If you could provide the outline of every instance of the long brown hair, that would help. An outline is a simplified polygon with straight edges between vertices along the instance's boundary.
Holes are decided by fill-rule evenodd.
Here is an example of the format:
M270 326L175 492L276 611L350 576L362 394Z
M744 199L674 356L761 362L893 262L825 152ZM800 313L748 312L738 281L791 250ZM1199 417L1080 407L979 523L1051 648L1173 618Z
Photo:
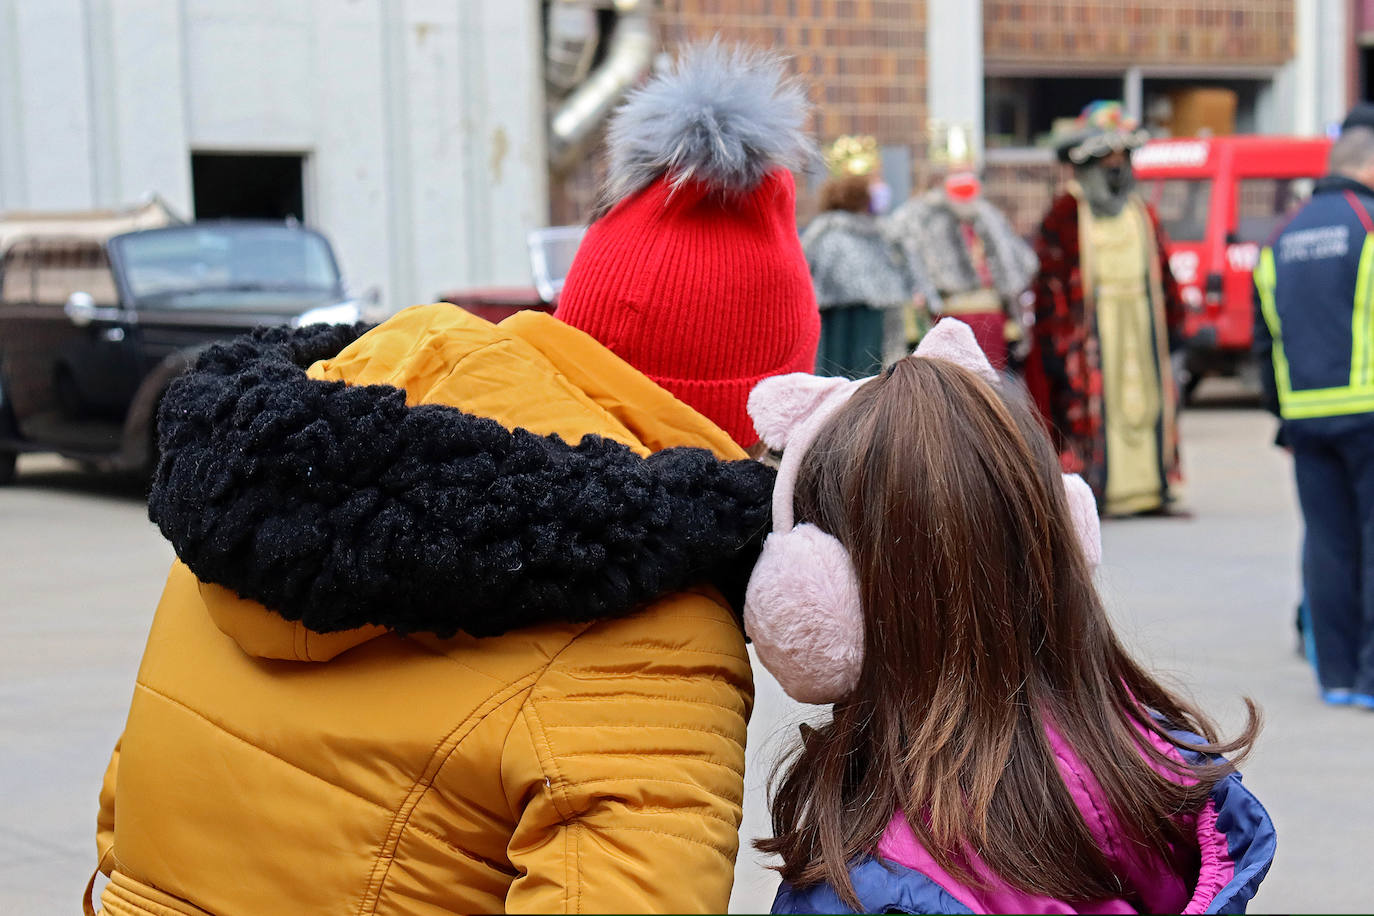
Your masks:
M1024 891L1070 901L1094 901L1123 891L1063 782L1045 731L1050 723L1093 773L1131 841L1173 866L1194 844L1173 815L1201 808L1214 784L1232 770L1232 763L1183 765L1141 737L1144 728L1175 746L1244 757L1260 730L1259 712L1247 698L1248 723L1238 739L1221 743L1216 727L1202 712L1158 683L1129 656L1113 634L1070 522L1056 455L1023 394L996 390L952 362L909 357L860 390L824 429L803 462L796 493L797 518L828 530L848 548L859 579L866 626L864 666L854 693L834 708L832 722L808 732L773 788L772 838L758 841L759 849L782 856L782 878L800 888L827 881L850 907L860 909L847 869L857 857L873 851L893 814L901 809L919 841L951 875L976 885L967 856L974 851L999 878ZM1171 726L1199 734L1205 743L1191 746L1170 736Z
M869 178L865 176L846 175L842 177L827 180L822 187L820 194L820 208L822 212L837 210L861 213L867 213L870 205Z

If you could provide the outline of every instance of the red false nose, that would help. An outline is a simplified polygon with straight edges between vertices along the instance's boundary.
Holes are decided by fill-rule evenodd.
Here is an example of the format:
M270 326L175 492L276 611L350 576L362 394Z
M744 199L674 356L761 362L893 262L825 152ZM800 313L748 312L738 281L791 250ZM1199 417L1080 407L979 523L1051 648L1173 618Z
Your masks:
M971 201L981 194L981 183L974 173L953 173L946 178L944 184L946 194L950 199L958 201Z

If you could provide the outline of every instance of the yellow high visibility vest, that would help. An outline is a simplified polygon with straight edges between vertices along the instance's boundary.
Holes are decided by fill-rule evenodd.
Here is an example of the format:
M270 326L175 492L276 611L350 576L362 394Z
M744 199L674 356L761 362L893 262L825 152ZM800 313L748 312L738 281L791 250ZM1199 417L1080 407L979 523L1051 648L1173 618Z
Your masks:
M1356 281L1351 328L1352 351L1349 383L1342 386L1313 389L1293 389L1282 337L1282 328L1275 302L1277 271L1272 247L1264 247L1254 274L1263 316L1273 341L1272 358L1281 416L1289 420L1317 418L1374 412L1374 307L1374 235L1367 235L1363 243Z

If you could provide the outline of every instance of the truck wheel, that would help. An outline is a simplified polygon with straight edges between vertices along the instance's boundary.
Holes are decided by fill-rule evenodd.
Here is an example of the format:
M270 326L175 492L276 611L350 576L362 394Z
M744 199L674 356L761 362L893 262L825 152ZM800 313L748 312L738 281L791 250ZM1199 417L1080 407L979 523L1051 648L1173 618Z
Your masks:
M1189 406L1193 403L1195 395L1204 377L1200 374L1196 374L1190 373L1184 381L1182 388L1182 401L1185 406Z

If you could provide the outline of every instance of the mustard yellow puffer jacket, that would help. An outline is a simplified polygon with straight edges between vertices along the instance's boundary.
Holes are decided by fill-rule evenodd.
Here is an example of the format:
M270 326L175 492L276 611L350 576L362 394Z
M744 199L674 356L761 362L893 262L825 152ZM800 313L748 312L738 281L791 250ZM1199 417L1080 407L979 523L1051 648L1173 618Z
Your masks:
M321 634L196 576L180 561L173 566L154 618L124 732L100 794L98 868L110 878L98 901L107 914L422 914L492 912L725 911L731 886L741 815L745 735L752 699L751 675L738 618L715 587L683 590L622 618L588 623L549 622L486 638L396 632L379 624ZM592 432L645 455L676 445L699 446L726 460L746 457L724 433L585 335L542 314L522 313L495 327L449 305L410 308L309 370L311 379L402 387L408 405L441 404L573 443Z

